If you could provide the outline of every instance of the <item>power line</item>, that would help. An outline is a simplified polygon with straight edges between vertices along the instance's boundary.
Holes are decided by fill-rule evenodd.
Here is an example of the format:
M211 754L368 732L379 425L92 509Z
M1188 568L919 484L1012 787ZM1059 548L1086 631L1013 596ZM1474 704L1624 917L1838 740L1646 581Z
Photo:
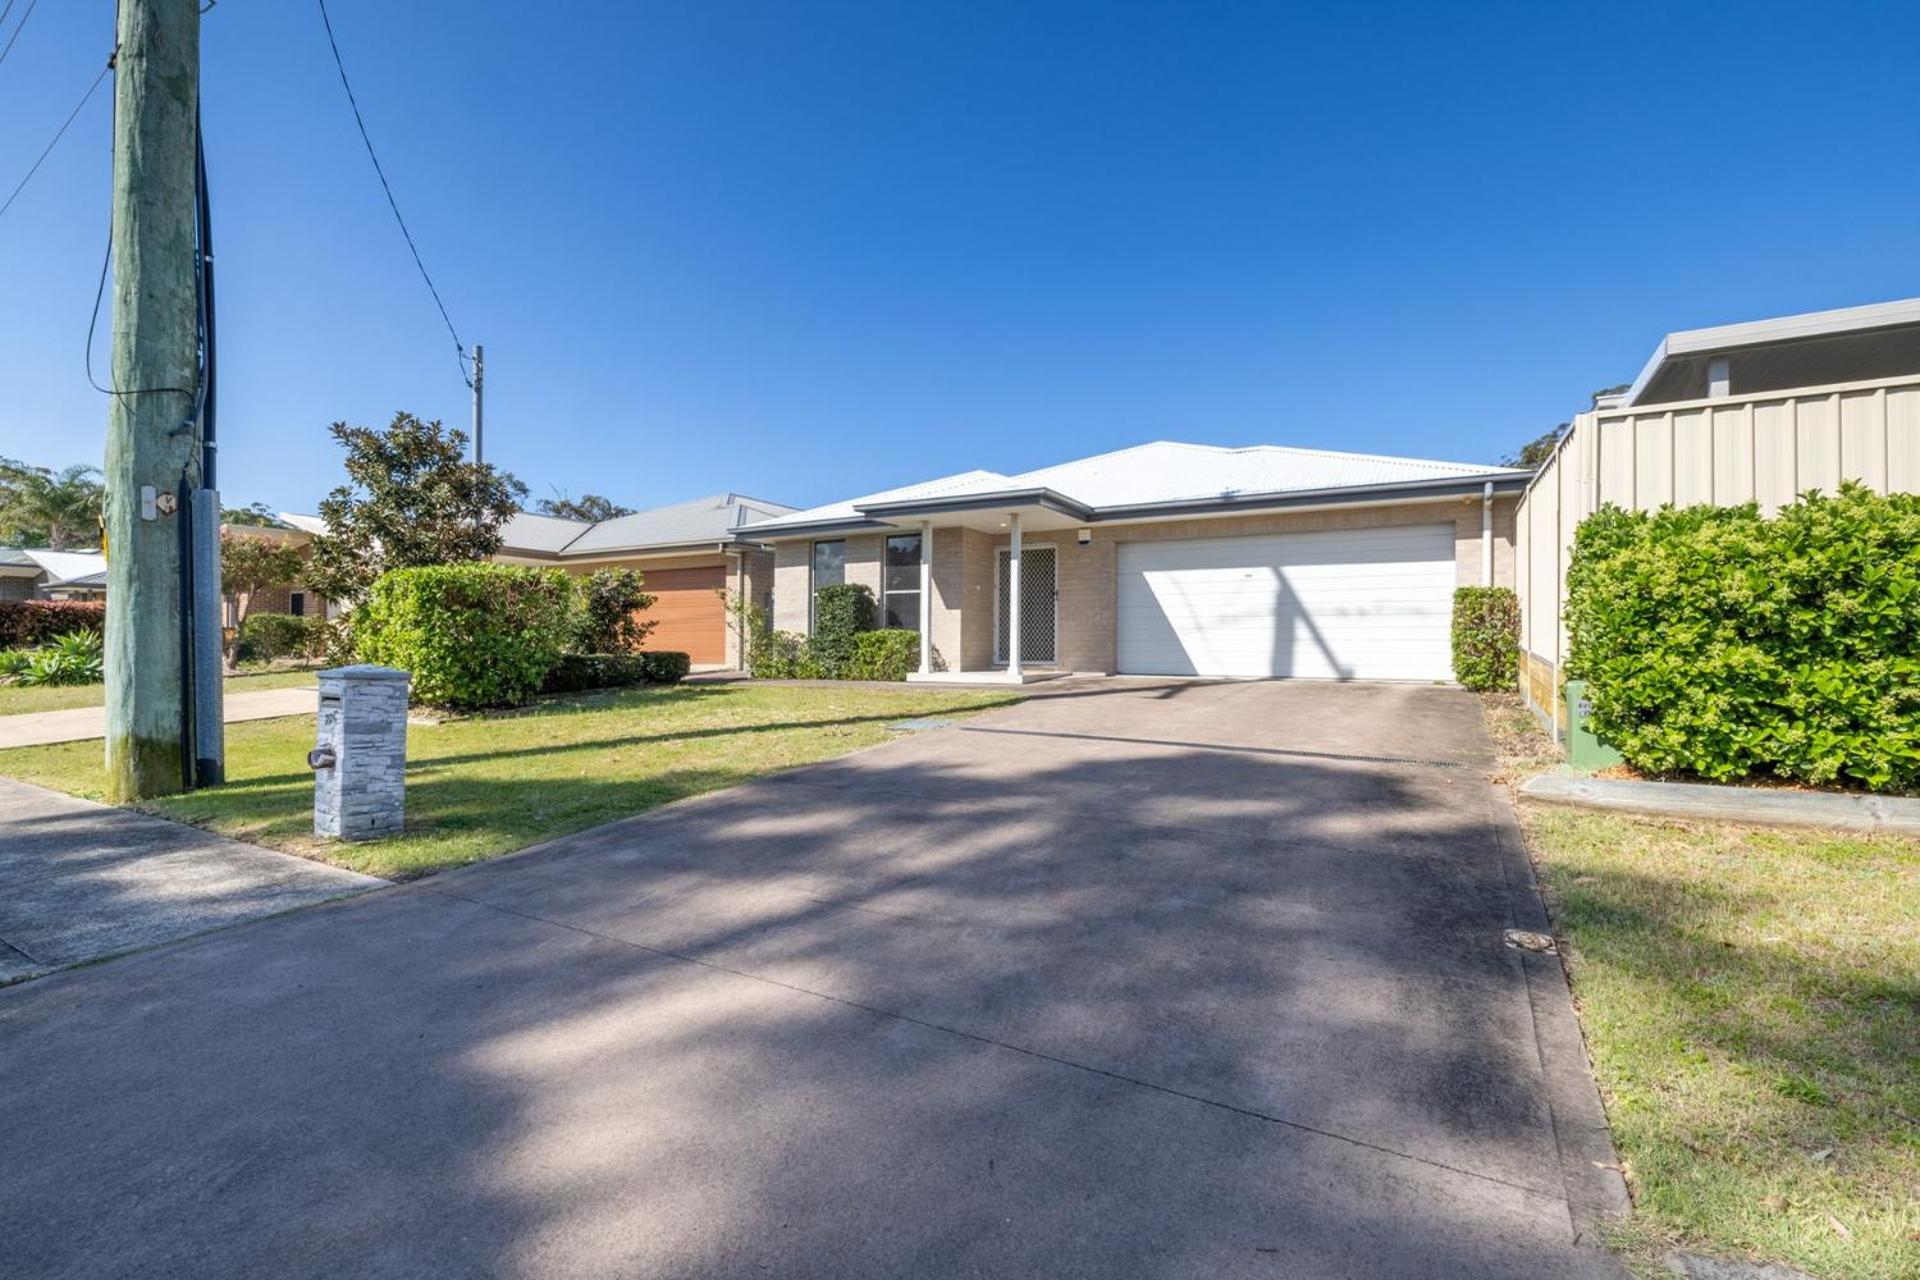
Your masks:
M0 216L4 216L37 172L114 67L115 58L110 56L106 64L101 70L24 176L0 206Z
M395 197L373 145L346 72L329 17L325 0L317 0L318 5L334 60L361 137L394 217L422 278L430 292L454 343L462 379L470 389L473 385L472 377L468 376L466 351L441 297L425 266L412 236L398 207Z
M3 63L10 52L31 15L37 5L37 0L29 0L27 7L23 12L20 21L15 27L12 35L7 41L4 47L0 49L0 63ZM0 22L4 22L5 14L0 12ZM12 0L8 1L8 12L12 7Z

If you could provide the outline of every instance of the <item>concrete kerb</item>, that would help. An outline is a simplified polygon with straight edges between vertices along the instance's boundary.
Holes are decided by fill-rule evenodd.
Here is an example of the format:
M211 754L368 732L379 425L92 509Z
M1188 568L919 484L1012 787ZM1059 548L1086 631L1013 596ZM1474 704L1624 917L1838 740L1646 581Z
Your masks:
M1550 773L1534 777L1520 787L1520 795L1540 802L1656 816L1737 822L1752 825L1773 825L1920 834L1920 798L1622 779L1606 779Z
M1623 1220L1631 1211L1631 1201L1580 1026L1573 1007L1570 978L1559 955L1517 950L1513 953L1524 975L1543 1080L1567 1203L1576 1241L1598 1246L1597 1229L1604 1222ZM1489 824L1497 835L1507 891L1510 928L1552 936L1551 924L1518 821L1502 787L1488 783Z

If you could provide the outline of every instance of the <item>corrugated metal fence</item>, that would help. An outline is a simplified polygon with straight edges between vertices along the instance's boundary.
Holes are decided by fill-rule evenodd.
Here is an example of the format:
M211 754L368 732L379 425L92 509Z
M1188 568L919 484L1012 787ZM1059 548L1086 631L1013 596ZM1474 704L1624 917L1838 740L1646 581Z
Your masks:
M1769 512L1811 489L1833 492L1844 479L1855 479L1881 491L1920 492L1920 377L1906 377L1582 414L1521 499L1516 518L1516 573L1522 613L1523 685L1531 702L1563 730L1566 722L1558 691L1558 668L1566 643L1562 617L1566 561L1578 523L1606 503L1646 511L1665 505L1732 505L1756 500Z

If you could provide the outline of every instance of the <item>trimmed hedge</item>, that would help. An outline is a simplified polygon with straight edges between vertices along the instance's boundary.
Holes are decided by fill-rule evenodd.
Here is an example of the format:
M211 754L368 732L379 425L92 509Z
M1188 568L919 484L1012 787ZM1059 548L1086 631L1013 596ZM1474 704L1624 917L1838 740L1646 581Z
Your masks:
M863 584L841 584L819 588L815 593L814 624L809 646L811 655L823 679L847 679L854 660L857 635L872 630L875 613L875 602L872 590Z
M354 639L359 659L407 670L413 674L412 695L416 702L459 709L517 705L538 693L575 631L575 596L571 580L563 571L487 563L393 569L376 580L364 604L354 613Z
M690 670L690 654L681 651L656 650L644 651L638 655L644 676L649 682L667 684L677 683L684 679Z
M1513 688L1517 685L1520 619L1516 593L1511 588L1482 586L1455 589L1452 620L1452 665L1456 680L1467 689L1482 691Z
M0 648L28 647L50 643L60 636L76 631L104 632L106 606L101 602L28 600L24 601L0 601Z
M919 665L919 632L902 629L879 629L860 633L855 639L854 651L847 678L859 680L901 681Z
M270 661L279 657L311 654L324 650L324 641L317 633L324 633L326 619L274 613L251 614L241 622L235 642L235 661Z
M628 687L648 683L678 683L690 669L690 655L677 651L647 651L636 654L565 654L547 674L541 690L546 693L565 693L607 688Z
M1568 572L1569 677L1587 680L1593 730L1636 766L1656 772L1683 771L1719 781L1759 774L1822 785L1843 780L1877 790L1908 790L1920 783L1920 496L1879 494L1849 483L1831 498L1811 493L1767 519L1753 505L1630 513L1608 506L1580 524Z

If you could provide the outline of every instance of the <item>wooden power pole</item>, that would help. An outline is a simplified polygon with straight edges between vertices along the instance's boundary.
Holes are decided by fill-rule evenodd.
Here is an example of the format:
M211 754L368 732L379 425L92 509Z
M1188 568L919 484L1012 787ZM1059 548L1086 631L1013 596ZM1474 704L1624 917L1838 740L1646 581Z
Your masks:
M183 590L183 522L190 520L190 495L198 486L197 411L196 164L200 0L120 0L113 179L112 233L117 256L114 284L112 378L105 471L108 578L105 666L107 683L106 790L111 801L124 802L183 789L187 780L187 602Z

